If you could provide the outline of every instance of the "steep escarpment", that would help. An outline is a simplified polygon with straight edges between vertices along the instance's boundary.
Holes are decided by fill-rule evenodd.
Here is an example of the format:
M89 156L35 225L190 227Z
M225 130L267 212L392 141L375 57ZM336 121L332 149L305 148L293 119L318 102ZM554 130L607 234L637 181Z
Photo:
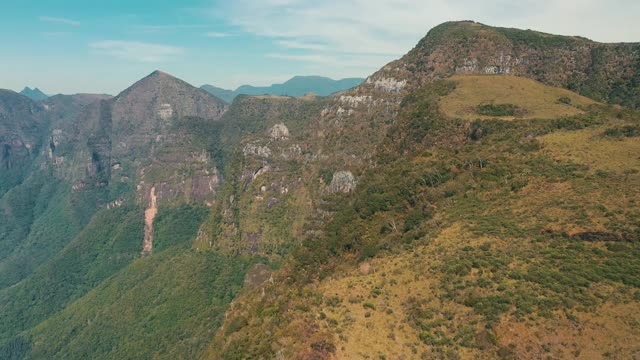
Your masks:
M633 131L640 120L636 112L595 103L565 89L573 89L602 102L622 102L632 107L635 97L615 98L615 94L634 88L637 57L634 44L597 44L581 38L570 38L463 22L437 26L409 55L384 67L356 89L326 99L321 112L305 126L304 175L316 183L308 186L312 207L307 210L302 235L270 281L253 290L247 289L232 305L204 358L385 358L394 354L408 358L474 358L560 356L632 355L638 332L615 315L637 307L638 281L628 270L636 268L637 227L632 220L639 209L634 201L637 161L619 153L615 168L590 160L583 141L599 149L621 146L623 153L636 154ZM619 68L599 89L602 98L588 92L583 85L601 72L600 66ZM617 51L621 57L603 57L600 65L590 56L599 46ZM258 142L243 155L268 156L271 148ZM580 156L561 150L571 142L567 137L580 140ZM559 339L547 329L556 327L573 335L571 342ZM510 98L509 86L520 86L524 99ZM617 329L625 329L619 341L607 342ZM255 195L238 192L232 199L237 202ZM481 80L464 75L493 75ZM611 327L592 326L592 320ZM469 91L461 98L456 91Z

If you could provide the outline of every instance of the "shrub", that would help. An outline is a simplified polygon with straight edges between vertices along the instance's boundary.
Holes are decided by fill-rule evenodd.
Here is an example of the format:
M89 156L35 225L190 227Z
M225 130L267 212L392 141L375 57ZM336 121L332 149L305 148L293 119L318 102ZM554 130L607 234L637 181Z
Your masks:
M501 117L504 116L517 116L523 114L524 110L513 104L486 104L484 105L479 105L476 109L477 114L485 116Z
M635 126L629 125L627 126L611 128L604 131L603 135L607 137L623 138L624 137L636 137L640 136L640 126Z

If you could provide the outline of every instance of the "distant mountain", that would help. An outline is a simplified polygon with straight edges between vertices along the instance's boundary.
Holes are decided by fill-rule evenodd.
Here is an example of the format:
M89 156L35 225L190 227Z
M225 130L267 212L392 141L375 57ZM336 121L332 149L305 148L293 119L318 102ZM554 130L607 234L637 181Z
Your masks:
M334 80L326 77L316 76L296 76L282 84L276 84L266 87L257 87L249 85L245 85L241 86L234 91L220 88L210 85L204 85L200 88L228 102L232 102L235 97L239 95L264 95L299 96L303 96L309 93L314 93L321 96L326 96L336 92L347 90L359 85L365 80L361 78L349 78L338 80Z
M28 87L26 87L19 93L30 98L37 101L44 100L48 98L49 96L45 94L40 90L37 88L32 89Z

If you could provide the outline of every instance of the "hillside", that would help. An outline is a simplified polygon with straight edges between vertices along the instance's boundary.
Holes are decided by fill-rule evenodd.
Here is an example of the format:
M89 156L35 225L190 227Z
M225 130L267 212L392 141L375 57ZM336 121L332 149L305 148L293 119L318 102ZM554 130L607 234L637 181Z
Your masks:
M598 44L587 39L492 27L472 22L455 22L438 25L405 56L383 67L356 87L328 96L238 96L231 104L158 70L115 96L55 96L39 103L10 91L0 92L0 166L0 210L8 221L0 222L0 358L17 359L183 359L348 359L634 358L640 341L640 182L639 44Z
M334 213L322 234L310 234L271 282L255 292L245 292L234 304L208 353L208 358L270 357L280 352L286 358L363 358L397 356L484 358L506 357L527 358L547 355L563 358L573 356L598 357L610 354L624 358L637 351L638 319L621 315L636 313L639 281L635 274L639 235L637 192L640 151L635 145L640 118L636 112L595 105L573 116L564 116L564 108L539 119L488 118L470 121L444 115L441 106L468 79L458 78L429 84L404 100L397 123L390 128L385 151L377 154L378 167L363 174L355 193L325 198L323 208ZM620 155L615 167L595 153L600 149L611 149ZM540 86L525 79L526 92L536 92ZM477 85L474 95L479 97L491 90ZM557 99L545 102L544 96L537 100L551 110ZM544 88L544 93L564 92L558 89Z
M311 93L321 96L327 96L334 93L350 89L362 83L365 79L353 78L334 80L329 78L317 76L296 76L282 84L276 84L266 87L259 87L248 85L239 86L236 90L226 90L210 85L202 85L202 89L230 103L239 95L271 95L301 97L307 94Z

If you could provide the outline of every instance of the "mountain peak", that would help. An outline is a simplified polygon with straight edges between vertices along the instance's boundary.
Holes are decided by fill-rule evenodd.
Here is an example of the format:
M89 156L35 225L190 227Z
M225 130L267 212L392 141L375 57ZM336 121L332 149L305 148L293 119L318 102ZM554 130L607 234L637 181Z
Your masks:
M148 76L151 77L168 77L175 78L175 77L167 73L160 70L155 70Z
M189 116L196 116L208 119L219 119L226 109L225 103L221 100L203 90L197 88L184 81L164 72L157 70L140 80L116 96L113 100L115 104L113 111L116 121L121 118L136 118L140 121L154 119L158 116L166 116L170 117L174 115L178 117Z
M170 74L159 70L156 70L136 82L131 86L119 94L117 97L129 96L133 92L154 92L154 93L171 91L171 89L199 90L188 83Z
M40 89L36 88L32 89L27 86L19 93L30 98L37 101L43 100L48 98L49 96L43 93Z

